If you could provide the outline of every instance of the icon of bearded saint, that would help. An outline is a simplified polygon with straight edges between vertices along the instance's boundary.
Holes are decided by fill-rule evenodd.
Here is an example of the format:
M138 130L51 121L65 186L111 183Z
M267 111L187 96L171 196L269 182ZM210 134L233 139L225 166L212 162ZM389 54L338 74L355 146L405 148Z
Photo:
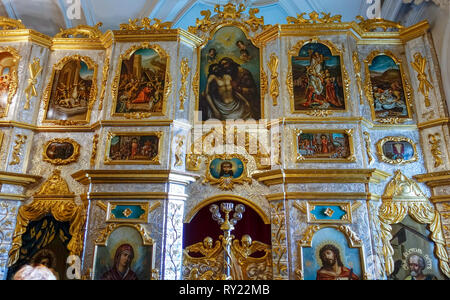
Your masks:
M359 280L359 277L353 273L353 269L346 268L343 264L340 257L340 251L336 246L329 244L323 246L320 250L319 255L322 262L322 267L317 271L317 275L316 280Z
M122 244L116 251L114 259L114 264L112 268L108 271L102 275L101 280L138 280L137 275L132 271L130 267L132 261L134 257L134 251L131 245L127 244Z

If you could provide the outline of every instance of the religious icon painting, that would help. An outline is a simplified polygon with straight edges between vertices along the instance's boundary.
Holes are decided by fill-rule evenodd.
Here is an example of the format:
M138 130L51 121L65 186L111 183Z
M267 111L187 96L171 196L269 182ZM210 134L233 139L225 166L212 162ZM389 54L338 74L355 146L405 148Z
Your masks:
M380 160L386 163L393 164L401 164L414 162L418 160L418 155L415 143L411 139L404 137L394 137L390 136L382 139L377 143L377 152Z
M353 130L302 130L296 129L294 132L294 145L296 145L295 152L296 162L354 162L356 159L353 148Z
M113 103L112 116L123 116L129 118L137 118L164 115L166 105L167 97L170 92L169 57L165 51L158 45L153 45L146 43L137 46L133 46L120 56L117 72L113 86Z
M57 138L49 141L44 145L43 154L43 160L55 165L65 165L77 161L80 154L80 145L75 141L71 139L65 138L67 139L61 139Z
M411 100L411 93L409 85L402 67L401 61L388 51L383 52L373 51L365 61L366 71L366 80L365 91L371 105L373 120L384 123L396 123L411 119L411 110L410 106Z
M298 243L301 261L297 271L298 279L307 280L361 280L366 278L363 250L361 241L352 236L353 240L344 233L346 226L332 226L320 225L315 227L320 229L316 232L312 233L307 240L303 240ZM307 230L316 230L310 228Z
M110 224L102 233L100 237L96 242L94 257L93 274L93 280L150 280L152 277L152 273L154 261L153 246L153 240L151 239L143 226L138 224L134 225L129 224L125 225Z
M45 108L44 118L43 122L59 124L60 125L72 125L89 123L91 113L97 94L97 65L91 58L74 55L65 57L54 66L51 78L48 86L44 94Z
M342 52L330 42L324 41L320 42L304 41L300 41L290 52L290 69L288 81L288 89L291 96L291 107L293 113L306 113L310 114L316 111L341 112L346 111L349 83L348 75L342 62L343 61Z
M0 118L7 116L9 106L12 102L12 100L17 91L18 86L18 82L17 69L20 58L20 56L17 51L13 48L9 47L0 47Z
M434 243L429 239L430 233L427 229L425 224L420 224L407 215L400 223L392 224L392 238L390 243L394 251L393 255L394 269L392 273L387 278L391 280L441 280L445 279L439 268L439 261L435 258L434 251Z
M243 184L246 182L250 184L252 183L252 179L248 177L248 172L246 168L247 164L247 159L240 155L236 154L230 155L215 155L210 158L209 161L204 182L209 183L213 185L217 184L220 189L225 190L230 190L234 188L234 184Z
M262 114L260 95L261 81L260 77L261 73L260 51L239 27L231 26L224 26L217 30L213 35L210 41L204 46L200 52L199 79L199 92L198 110L201 111L203 122L210 119L223 120L231 119L234 120L261 119L261 112Z
M160 146L163 133L161 132L109 132L107 139L107 145L105 155L105 164L160 164Z

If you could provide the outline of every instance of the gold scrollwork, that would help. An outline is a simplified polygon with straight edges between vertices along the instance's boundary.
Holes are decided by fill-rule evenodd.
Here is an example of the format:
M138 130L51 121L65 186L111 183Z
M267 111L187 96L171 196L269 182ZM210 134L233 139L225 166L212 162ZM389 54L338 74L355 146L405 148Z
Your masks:
M56 138L46 142L43 147L43 150L42 154L43 156L43 160L50 163L54 165L66 165L77 161L80 154L80 145L75 141L69 138ZM49 154L49 147L55 143L61 144L66 143L72 145L73 151L71 156L67 158L52 158L48 156Z
M104 25L100 22L95 25L96 26L80 25L78 26L73 28L67 29L63 29L61 28L59 33L55 35L54 39L55 38L78 38L81 36L84 38L95 39L99 39L101 38L103 34L101 30L98 28Z
M414 69L417 73L417 78L419 82L419 92L423 94L425 98L425 106L427 107L431 106L429 95L430 89L434 88L432 84L430 82L427 77L426 70L426 66L427 62L426 58L422 57L421 53L418 52L414 54L414 59L415 59L411 64Z
M30 101L32 97L37 97L38 95L36 87L37 82L37 78L42 71L43 69L41 65L40 64L40 59L38 58L34 58L32 63L29 66L29 70L30 76L27 82L27 86L25 90L26 100L26 102L23 109L28 110L30 107Z
M152 116L162 116L165 114L167 101L172 89L172 83L170 73L170 57L164 49L160 45L144 42L138 45L133 46L123 53L119 58L116 70L116 74L113 81L111 94L112 92L113 103L111 111L111 116L114 117L119 116L124 117L128 119L139 119L148 118ZM161 112L153 112L145 113L141 112L137 113L116 113L116 107L118 103L119 85L122 68L122 64L124 60L129 60L134 53L140 49L151 49L158 53L159 57L166 60L166 68L165 79L164 94L162 110Z
M321 40L317 37L314 37L308 40L301 40L296 43L288 52L288 60L289 58L288 67L287 78L286 78L289 96L290 96L291 108L291 113L302 113L314 116L322 117L330 115L335 112L346 112L349 110L348 105L350 102L350 87L351 83L349 75L344 63L343 49L342 50L330 41L326 40ZM316 110L311 111L309 110L295 110L294 85L292 63L292 58L299 55L299 53L302 47L310 43L320 43L324 45L329 48L332 55L340 57L340 61L342 78L344 97L345 106L345 110L340 111L330 110L323 110L325 113L321 113Z
M369 32L379 30L377 29L382 29L386 32L388 29L392 29L397 31L401 31L405 28L400 24L392 21L376 18L372 19L365 19L361 16L357 16L356 19L360 21L360 23L358 23L359 27L365 31Z
M21 20L12 19L5 17L0 17L0 26L2 30L11 30L26 29L25 25L23 24Z
M273 100L273 104L275 107L278 103L277 100L279 96L280 84L279 86L278 76L278 72L279 60L275 53L272 53L270 57L270 62L269 60L268 66L271 72L271 73L270 94Z
M369 162L369 165L371 165L374 160L371 148L372 142L371 143L371 138L369 133L365 131L366 132L363 132L365 143L365 145Z
M17 144L13 147L12 158L13 158L9 164L12 165L16 165L20 163L20 150L22 146L22 145L26 143L27 137L26 135L18 135L20 134L16 135L17 139L15 140L15 144Z
M364 89L367 98L371 107L372 116L372 120L385 124L389 124L393 125L401 123L411 119L412 115L412 91L404 71L403 69L402 60L396 57L390 50L381 51L376 50L371 52L368 57L364 60L366 77ZM407 110L407 117L377 117L375 111L374 104L375 100L373 94L373 88L371 79L369 66L372 62L375 57L380 55L384 55L388 56L393 60L395 64L399 66L403 87L404 89L405 103Z
M364 104L363 99L363 92L361 72L361 65L357 51L354 51L352 55L352 58L355 75L358 89L360 101L361 106L362 105Z
M104 165L112 165L116 164L125 165L137 165L141 164L148 165L156 165L160 164L161 150L163 132L157 131L159 132L150 131L152 132L108 132L106 146L104 161ZM112 139L117 136L154 136L158 138L158 143L157 148L158 153L152 158L148 160L140 159L141 160L135 159L130 159L114 160L109 157Z
M247 163L249 161L242 156L238 154L232 154L228 155L224 154L222 155L214 155L209 158L207 165L205 178L204 183L209 183L213 185L218 185L220 189L225 190L232 190L235 184L242 184L246 183L251 184L253 180L248 176ZM243 172L239 177L235 178L233 176L229 177L223 177L217 178L212 175L210 170L211 166L210 166L213 161L217 159L226 160L232 159L233 158L237 158L242 162L243 166Z
M416 147L416 145L411 139L404 137L399 137L389 136L384 138L377 142L376 147L377 145L377 153L379 157L380 161L391 164L401 164L410 163L414 162L418 160L418 155ZM394 159L389 158L384 154L383 145L387 142L406 142L410 144L413 149L414 153L414 154L410 159L406 160L402 158L398 158Z
M388 184L382 199L383 202L379 209L378 214L381 226L382 250L385 260L385 267L387 275L391 275L394 270L394 260L393 258L394 250L390 242L392 238L392 229L391 225L399 223L408 215L419 223L429 225L429 229L431 233L430 238L435 244L435 248L434 253L438 259L440 268L445 275L450 278L450 273L449 260L446 248L446 243L443 234L439 212L431 205L421 190L417 183L408 178L399 170L397 170L394 177Z
M10 267L16 263L19 258L20 250L22 246L22 235L26 232L28 224L33 221L41 219L44 215L51 214L57 220L61 222L70 222L70 227L69 231L72 237L67 246L70 254L80 256L83 248L83 231L86 219L86 202L81 206L76 204L75 200L75 196L70 190L66 181L61 176L61 170L55 170L49 179L45 182L34 196L33 202L27 205L21 206L18 213L16 225L13 237L12 247L9 253L9 257L8 266Z
M181 87L179 93L180 106L179 109L180 111L184 111L184 103L187 97L187 79L189 74L191 70L189 67L189 63L187 58L184 58L181 62L180 70L181 76Z
M90 160L90 164L91 168L94 167L97 154L97 150L99 138L99 135L97 134L95 134L93 138L93 143L91 156Z
M99 110L100 112L103 108L103 102L105 97L106 91L106 86L107 84L110 65L110 61L109 57L105 57L103 68L102 77L102 81L100 97Z
M286 224L285 226L286 218L284 204L285 203L281 202L276 203L270 203L271 210L272 238L272 253L274 265L274 273L273 275L275 280L280 280L287 279L287 274L288 267L286 262L287 258L286 235Z
M311 225L306 229L302 239L297 242L298 252L299 255L298 258L299 265L295 271L296 276L298 280L304 280L304 269L303 248L312 248L312 241L315 234L322 229L327 228L333 228L343 233L347 240L349 248L359 248L359 253L361 268L362 278L367 279L368 277L366 271L365 259L364 250L363 244L360 238L351 230L349 226L345 225L339 225L321 224L319 225Z
M303 130L297 129L293 129L293 157L295 157L297 163L314 163L335 162L339 162L352 163L356 161L356 158L354 150L354 144L353 140L354 130L352 129L339 129L333 130L311 129L307 129ZM331 158L327 159L321 158L317 159L313 158L305 158L298 150L298 136L304 133L339 133L347 135L348 139L349 155L345 158Z
M435 133L437 134L429 134L428 137L429 144L431 145L431 150L430 150L434 159L434 167L436 168L442 165L443 164L442 153L440 150L441 141L439 133Z
M131 31L142 30L142 29L151 31L155 31L166 30L171 29L173 22L163 22L159 19L151 19L147 17L146 18L138 19L139 18L133 19L129 19L129 23L127 24L120 24L120 30L125 31ZM154 22L153 24L151 23Z
M304 18L307 13L305 13L297 14L297 17L287 17L287 20L288 24L322 24L339 23L343 22L341 20L342 16L340 15L331 16L331 13L327 13L321 12L320 14L314 11L308 14L309 18L309 19Z
M44 93L43 99L45 107L43 123L53 123L57 125L66 126L74 125L83 124L89 123L91 114L97 95L98 90L97 87L97 78L98 66L91 58L87 56L75 55L66 56L53 66L52 74L46 89ZM49 110L53 87L57 71L61 71L66 64L72 60L83 61L87 65L89 69L93 69L94 71L92 78L92 85L90 90L88 108L85 120L47 120L48 109Z
M108 238L109 238L110 234L120 227L129 227L133 228L137 230L141 236L143 243L144 246L150 246L154 244L154 242L146 228L141 224L136 224L120 223L122 224L115 223L111 223L107 225L107 226L100 234L95 241L95 245L98 246L106 246Z
M18 75L17 70L19 62L21 58L18 51L15 48L7 46L9 47L0 47L0 52L8 52L12 57L12 62L13 66L10 67L9 79L8 92L6 107L0 107L0 118L7 116L8 112L9 106L12 102L13 98L16 94L18 87ZM0 26L2 24L0 21Z

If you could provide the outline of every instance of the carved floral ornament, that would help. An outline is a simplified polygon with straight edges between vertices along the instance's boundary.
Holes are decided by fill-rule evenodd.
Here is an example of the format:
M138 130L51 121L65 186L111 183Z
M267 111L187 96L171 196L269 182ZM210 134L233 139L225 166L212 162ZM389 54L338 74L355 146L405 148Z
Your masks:
M450 277L449 259L446 249L446 244L442 229L439 212L430 204L427 198L416 183L404 175L399 169L395 174L394 178L389 183L382 198L383 202L379 209L378 217L380 222L382 245L382 253L385 258L385 267L387 275L391 275L394 270L394 260L393 258L394 250L390 242L393 237L391 233L392 229L392 224L396 224L402 221L408 214L417 222L423 224L428 224L428 228L431 233L430 238L435 244L434 252L439 261L440 270L448 277Z

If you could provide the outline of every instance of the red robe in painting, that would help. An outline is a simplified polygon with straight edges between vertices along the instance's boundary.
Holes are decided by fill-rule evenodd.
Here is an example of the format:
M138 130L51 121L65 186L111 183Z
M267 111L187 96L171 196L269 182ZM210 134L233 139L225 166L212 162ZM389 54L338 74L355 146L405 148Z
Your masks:
M132 255L133 258L134 256L134 252L132 246L127 244L122 244L116 251L114 261L114 265L110 270L106 272L102 275L101 280L138 280L138 278L136 274L128 267L124 274L120 273L117 268L121 255L123 251L129 251Z
M136 99L132 101L133 104L142 103L146 103L150 101L149 95L151 91L152 90L148 87L144 87L138 95Z
M321 141L321 153L329 153L328 143L329 143L327 138L322 138Z
M355 273L354 275L353 271L345 267L341 267L341 272L338 276L320 272L324 269L322 267L318 272L317 270L317 275L316 280L359 280L359 278Z
M332 81L329 79L328 78L326 85L326 101L336 106L340 107L342 104L338 98L337 98L334 85Z

